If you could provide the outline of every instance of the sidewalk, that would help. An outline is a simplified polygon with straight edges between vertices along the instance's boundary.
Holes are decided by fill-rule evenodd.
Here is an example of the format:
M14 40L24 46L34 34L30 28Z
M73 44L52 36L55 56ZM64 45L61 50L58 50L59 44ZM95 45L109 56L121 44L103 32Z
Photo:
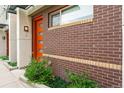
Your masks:
M24 72L24 70L17 70L9 71L4 65L2 61L0 61L0 88L32 88L21 81L19 80L20 74L21 76Z

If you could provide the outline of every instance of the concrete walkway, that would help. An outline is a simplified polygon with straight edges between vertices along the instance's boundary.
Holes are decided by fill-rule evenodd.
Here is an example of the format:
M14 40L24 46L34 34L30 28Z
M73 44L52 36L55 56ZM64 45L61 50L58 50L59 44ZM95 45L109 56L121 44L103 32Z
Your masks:
M19 80L20 74L21 76L24 72L24 70L17 70L9 71L4 65L2 61L0 61L0 88L30 88L31 86L26 85L26 84Z

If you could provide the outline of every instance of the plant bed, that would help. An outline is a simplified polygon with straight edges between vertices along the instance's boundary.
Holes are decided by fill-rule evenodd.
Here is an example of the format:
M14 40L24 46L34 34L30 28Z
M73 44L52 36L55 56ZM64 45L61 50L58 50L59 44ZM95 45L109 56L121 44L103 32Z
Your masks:
M17 63L15 62L4 62L4 64L10 71L16 69L17 69Z
M8 62L9 65L13 67L16 67L17 66L17 62Z
M0 60L9 60L8 56L0 56Z
M88 75L84 73L79 75L75 73L69 72L71 71L66 70L66 73L68 78L68 82L64 80L59 77L53 75L53 73L52 68L48 65L48 61L46 60L41 61L43 62L38 62L35 60L33 60L27 67L24 75L27 79L27 81L33 83L33 84L44 85L48 86L52 88L98 88L99 86L96 82L96 81L90 79Z
M23 74L22 77L21 75L19 79L23 82L29 85L30 86L34 87L35 88L51 88L43 84L40 84L34 83L28 80L28 78L26 78Z
M46 85L52 88L67 88L67 85L70 84L61 78L57 76L55 76L53 80L49 81L47 85L46 83Z
M79 74L75 73L73 73L67 70L67 76L69 80L69 84L66 86L69 88L99 88L100 87L98 83L95 81L89 78L89 75L86 73Z

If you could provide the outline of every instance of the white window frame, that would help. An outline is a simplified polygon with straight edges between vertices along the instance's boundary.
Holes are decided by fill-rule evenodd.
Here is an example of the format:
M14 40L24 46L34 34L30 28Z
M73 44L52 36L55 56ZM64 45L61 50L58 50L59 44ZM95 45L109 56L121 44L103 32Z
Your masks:
M62 26L63 25L75 23L83 20L88 20L86 19L81 19L81 20L68 23L62 24L62 18L61 20L62 16L61 18L62 14L62 10L63 11L75 5L70 5L68 6L67 6L63 8L49 14L49 20L48 18L49 22L49 28L54 27ZM59 20L60 24L61 25L53 26L52 25L52 16L58 13L59 13L60 15L60 22ZM89 19L91 19L90 17ZM93 17L92 18L93 20Z

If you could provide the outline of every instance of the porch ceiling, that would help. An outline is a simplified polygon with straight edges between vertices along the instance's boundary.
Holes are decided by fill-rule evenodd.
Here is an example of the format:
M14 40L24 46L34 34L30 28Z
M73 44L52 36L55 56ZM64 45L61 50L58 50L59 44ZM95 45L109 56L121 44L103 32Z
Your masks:
M18 7L24 9L29 5L10 5L10 9L9 7L10 10L15 10L17 6Z

